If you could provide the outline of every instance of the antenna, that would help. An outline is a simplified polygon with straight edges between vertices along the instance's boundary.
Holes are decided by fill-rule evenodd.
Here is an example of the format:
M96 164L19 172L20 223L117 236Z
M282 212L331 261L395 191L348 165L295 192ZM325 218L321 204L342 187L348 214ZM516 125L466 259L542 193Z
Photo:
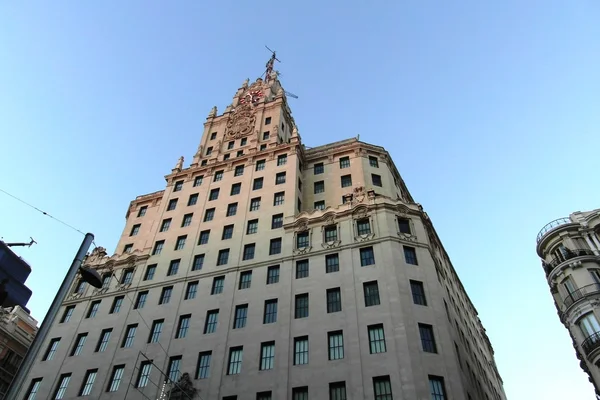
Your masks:
M30 247L34 244L38 244L37 243L31 236L30 238L30 242L28 243L6 243L6 245L10 247L17 246Z
M272 74L275 61L280 62L281 62L276 56L276 52L265 45L265 48L272 53L272 55L266 65L265 80L267 82L269 82L271 75ZM284 93L289 96L293 98L298 99L298 96L292 93L285 90L284 89ZM279 71L275 71L275 72L278 76L282 75Z

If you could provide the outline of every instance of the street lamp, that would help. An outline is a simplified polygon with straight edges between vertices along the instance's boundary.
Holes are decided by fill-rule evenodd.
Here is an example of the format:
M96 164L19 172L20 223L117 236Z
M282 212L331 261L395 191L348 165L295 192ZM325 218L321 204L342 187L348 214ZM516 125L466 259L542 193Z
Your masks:
M59 312L61 306L74 282L78 272L80 273L82 280L97 288L102 288L102 279L96 270L81 265L94 239L93 234L87 233L48 311L42 322L38 331L10 386L5 398L7 400L16 400L22 388L25 379L29 373L46 338Z

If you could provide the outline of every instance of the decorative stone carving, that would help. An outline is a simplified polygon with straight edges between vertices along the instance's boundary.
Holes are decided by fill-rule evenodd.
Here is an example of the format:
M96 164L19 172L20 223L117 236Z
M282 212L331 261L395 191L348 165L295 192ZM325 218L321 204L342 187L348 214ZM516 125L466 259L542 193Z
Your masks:
M116 288L119 291L124 291L128 289L131 285L131 283L124 283L126 284L119 283Z
M237 107L230 116L226 128L226 133L227 137L236 139L247 136L254 130L256 119L256 115L252 109L252 105L248 103L244 103Z
M216 117L217 113L217 108L218 107L214 106L213 107L209 113L208 116L208 118L212 118Z
M298 130L296 126L294 126L292 132L292 137L297 137L299 134Z
M306 219L301 219L296 222L296 226L295 231L298 232L304 232L308 230L308 220Z
M366 195L364 186L358 186L353 189L353 198L352 200L353 204L362 203L364 200Z
M416 236L412 235L414 234L405 233L398 231L397 233L399 237L403 240L414 242L418 241L417 240Z
M363 205L364 206L358 206L353 212L353 218L356 219L360 219L368 217L368 209L367 207Z
M335 222L335 214L333 213L329 213L323 217L325 217L324 223L326 224L324 225L333 225Z
M169 393L166 397L171 400L184 400L196 398L198 394L198 389L195 388L191 379L189 373L183 373L182 375L176 383L173 383L173 387L170 389Z
M300 255L307 254L312 248L312 246L307 246L309 247L298 248L294 249L293 253L296 254Z
M181 171L183 168L184 158L185 157L181 156L178 161L174 169L174 170Z
M242 88L245 89L248 87L249 83L249 78L247 78L243 83Z

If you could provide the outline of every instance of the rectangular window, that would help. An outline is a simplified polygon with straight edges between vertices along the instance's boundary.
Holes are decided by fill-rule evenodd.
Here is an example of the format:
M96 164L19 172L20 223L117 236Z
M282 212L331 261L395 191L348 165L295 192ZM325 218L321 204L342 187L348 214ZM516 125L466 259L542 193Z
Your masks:
M245 272L241 272L240 276L239 285L238 289L241 290L250 288L251 284L252 276L252 271L243 271Z
M326 273L330 273L339 271L339 256L336 252L335 254L332 254L326 255L325 259L326 263Z
M71 373L67 373L65 374L61 374L59 380L57 387L54 394L54 400L58 400L63 399L67 388L71 378Z
M221 181L223 178L224 171L222 170L215 172L213 180L214 182Z
M123 365L117 365L119 366L114 366L113 369L107 392L116 392L118 389L120 384L123 377L125 366Z
M150 361L142 361L139 370L138 375L135 386L137 388L142 388L147 386L149 382L152 368L152 362Z
M279 155L277 159L277 166L281 166L286 164L287 162L287 154L281 154L283 155Z
M190 300L195 298L197 294L198 289L199 281L188 282L185 294L184 300Z
M445 386L443 377L429 375L429 384L430 388L431 400L446 400L447 398Z
M296 262L296 279L307 278L309 275L309 260L300 260Z
M233 375L241 373L241 369L243 354L243 347L242 346L238 347L232 347L230 350L228 365L227 375Z
M197 192L196 194L189 195L188 203L187 204L188 206L192 206L197 204L198 196L199 196Z
M348 157L342 157L339 159L339 163L340 169L349 168L350 166L350 158Z
M326 293L327 301L327 312L330 313L342 311L341 294L340 288L333 288L331 289L327 289Z
M329 400L347 400L346 393L346 387L345 382L335 382L329 384Z
M380 299L377 281L367 282L363 283L365 307L375 306L380 304Z
M193 213L188 213L190 214L185 214L182 220L182 222L181 227L185 227L190 226L192 221L193 215Z
M71 351L70 357L71 356L76 356L80 354L83 348L87 338L88 334L89 333L81 333L77 335L75 343Z
M423 324L419 323L418 325L420 334L423 351L431 353L437 353L437 349L432 326L427 324Z
M205 215L203 221L206 222L212 221L214 218L215 212L215 208L210 208L205 211Z
M259 370L270 370L274 368L275 346L275 342L266 342L261 344L261 356Z
M265 125L270 125L271 123L271 117L266 117L265 120Z
M223 292L223 291L225 276L218 276L213 279L213 281L211 289L211 295L219 294Z
M142 206L141 208L140 206L137 217L141 217L145 216L148 207L146 206Z
M343 188L352 186L352 182L351 175L345 175L341 177L341 187Z
M208 147L207 148L205 153L207 157L208 156L212 154L213 148L214 147L210 146Z
M209 240L210 234L210 230L205 230L200 232L199 240L198 245L200 245L207 244Z
M234 225L233 224L231 225L227 225L223 227L222 240L227 240L232 238L234 229Z
M198 363L196 375L196 379L205 379L209 377L210 371L210 364L213 352L209 351L199 353Z
M235 141L230 141L229 143L228 141L227 150L231 150L233 149L235 145Z
M152 255L160 255L165 242L164 240L159 240L161 241L156 241L152 252Z
M264 170L266 162L266 160L262 159L264 160L259 160L256 162L256 166L255 170L257 171Z
M243 156L244 152L243 154L243 150L239 150L238 152L237 150L236 157L240 157Z
M108 289L110 286L111 281L112 277L112 273L110 272L106 273L105 272L102 276L102 289Z
M276 214L272 216L272 229L274 229L281 228L283 225L283 214Z
M143 291L138 293L136 300L134 304L134 309L139 309L143 308L146 302L148 295L149 292L147 291Z
M281 172L276 174L275 185L284 184L286 181L286 172Z
M318 201L314 202L314 209L320 210L324 210L325 208L325 201L323 200Z
M240 329L246 326L248 309L248 304L244 304L240 305L235 306L235 313L234 320L233 329Z
M256 248L256 244L252 243L250 243L244 245L244 252L242 255L242 261L252 260L254 257L254 251Z
M309 317L309 296L308 292L303 294L299 294L295 296L295 319L304 318Z
M373 377L374 399L377 400L393 400L390 377L388 376Z
M358 235L368 235L372 233L371 229L370 220L367 218L363 219L361 219L356 221L356 223Z
M171 211L175 210L177 205L178 199L171 199L168 203L167 210L165 211Z
M133 268L128 268L124 270L123 271L121 277L121 284L126 285L131 284L133 280L134 270Z
M191 318L191 314L187 314L189 315L183 315L179 317L178 325L175 337L177 339L186 337L189 327Z
M144 277L144 281L152 280L154 276L156 269L157 265L155 264L151 264L153 265L148 265Z
M418 265L416 250L414 247L407 246L403 246L404 252L405 260L407 264Z
M343 331L337 331L333 332L328 332L328 348L329 360L334 360L343 359L344 357Z
M308 394L308 388L309 387L306 386L302 387L298 387L292 388L292 400L307 400L309 399Z
M261 392L257 393L256 398L256 400L272 400L272 392L270 391L266 391L268 392Z
M206 317L204 329L204 334L213 333L217 330L216 329L218 321L219 310L209 310Z
M296 247L299 249L306 248L304 247L309 247L309 232L307 231L303 232L297 233L296 238Z
M263 188L263 185L264 179L262 177L254 179L253 184L253 190L259 190Z
M369 156L369 162L370 166L375 168L379 168L378 160L377 157L371 156Z
M113 303L109 312L109 314L115 314L119 312L123 302L124 298L124 296L118 296L114 298Z
M338 237L338 234L337 225L329 225L331 226L326 226L324 229L324 236L325 242L333 242L337 241Z
M258 219L252 219L254 220L249 220L247 226L246 234L253 234L257 233L258 229Z
M138 324L132 324L127 326L126 330L125 335L123 338L121 345L122 348L127 348L132 347L134 342L135 336L137 330Z
M251 199L250 206L250 211L255 211L259 210L261 201L261 199L262 198L259 197Z
M219 188L213 188L215 189L211 189L209 195L209 201L213 201L218 199L220 190Z
M234 173L234 177L241 176L243 175L244 171L244 165L239 165L235 167Z
M359 250L360 256L361 266L366 266L375 264L374 252L372 247L365 247L367 248L362 248Z
M229 262L228 261L230 250L228 249L222 249L220 250L219 250L217 262L217 266L225 265Z
M167 371L168 377L171 382L177 382L181 374L180 371L182 356L172 356L174 357L170 357Z
M410 285L414 304L420 305L427 306L427 303L425 294L424 289L423 282L418 281L410 280Z
M284 204L285 198L285 192L279 192L274 194L274 201L273 205L276 206Z
M267 272L267 278L266 285L271 284L278 283L279 281L279 277L280 269L279 265L275 265L277 266L272 266L268 267Z
M171 260L168 268L167 275L167 276L171 276L177 274L179 267L180 263L180 259L175 259L177 260Z
M263 324L275 323L277 320L277 312L278 300L276 299L271 299L265 301L264 309Z
M294 338L294 365L303 365L308 364L309 358L309 341L308 336L304 336L300 337Z
M173 286L169 286L167 287L163 287L161 293L159 300L159 304L166 304L170 302L171 296L172 296Z
M134 224L130 232L130 236L134 236L138 235L141 225L142 224L136 224L135 226Z
M241 190L241 183L234 183L236 184L232 184L231 188L230 193L231 196L240 194Z
M324 181L318 181L314 183L314 194L323 193L325 190L325 186Z
M228 204L226 215L228 217L236 215L237 211L238 203L236 202L237 203L232 203Z
M196 187L201 185L203 181L203 175L200 175L195 177L193 186Z
M270 240L269 256L270 255L280 254L281 252L282 243L282 239L280 238L275 238Z
M198 271L202 269L205 257L205 254L199 254L194 256L192 267L192 271Z
M167 230L169 229L172 219L173 218L167 218L169 219L164 219L161 224L160 230L158 231L163 232L169 231Z
M92 390L97 374L98 370L97 369L93 369L91 370L87 370L84 379L82 386L79 393L79 396L88 396L91 394ZM34 400L32 399L26 399L29 400Z
M101 331L100 337L97 345L95 351L98 352L103 352L106 350L110 336L112 332L112 328L108 328Z
M159 319L161 320L157 320L153 321L152 326L148 340L148 343L156 343L159 341L161 332L162 332L162 328L164 324L164 319Z
M101 303L101 300L97 300L92 302L88 310L88 312L86 316L86 318L94 318L96 315L98 311L99 307Z
M128 244L124 246L124 251L122 252L127 253L131 253L133 249L133 244Z
M324 173L324 164L322 163L315 163L313 167L313 171L314 175L316 175Z
M378 187L382 187L382 180L380 175L375 174L371 174L372 179L372 183L373 185Z
M61 318L60 323L64 323L69 322L69 321L71 318L75 309L75 305L71 305L66 307Z
M370 349L370 354L382 353L386 353L386 345L385 340L384 329L382 324L368 326L368 330Z
M181 191L183 187L183 181L176 181L174 187L174 192Z
M408 219L404 218L398 218L398 228L400 233L408 234L412 234L411 233L410 221Z

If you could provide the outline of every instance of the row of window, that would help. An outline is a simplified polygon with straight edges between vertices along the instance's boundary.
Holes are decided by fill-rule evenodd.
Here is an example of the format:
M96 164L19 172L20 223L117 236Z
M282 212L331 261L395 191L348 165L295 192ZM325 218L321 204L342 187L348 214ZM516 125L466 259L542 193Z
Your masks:
M392 387L389 375L372 377L374 400L393 400ZM447 400L444 377L428 375L430 400ZM141 362L134 386L136 388L143 388L151 384L151 375L154 364L151 360ZM98 369L91 369L86 371L78 396L89 396L92 392L98 373ZM113 367L106 391L115 393L119 388L124 375L125 365L117 365ZM347 400L346 381L328 383L329 400ZM208 378L209 374L209 369L212 353L206 352L199 355L196 379ZM72 377L71 373L61 374L52 398L56 400L63 399ZM171 380L176 382L179 377L182 356L176 356L169 359L168 375ZM269 343L263 343L261 350L261 367L272 367L274 355ZM37 378L31 381L25 400L35 400L41 386L42 378ZM293 387L291 400L309 400L309 386ZM228 372L232 369L241 368L241 362L243 349L239 348L231 351L230 360L230 368ZM272 391L256 392L256 400L273 400ZM237 395L223 396L223 400L237 400Z

